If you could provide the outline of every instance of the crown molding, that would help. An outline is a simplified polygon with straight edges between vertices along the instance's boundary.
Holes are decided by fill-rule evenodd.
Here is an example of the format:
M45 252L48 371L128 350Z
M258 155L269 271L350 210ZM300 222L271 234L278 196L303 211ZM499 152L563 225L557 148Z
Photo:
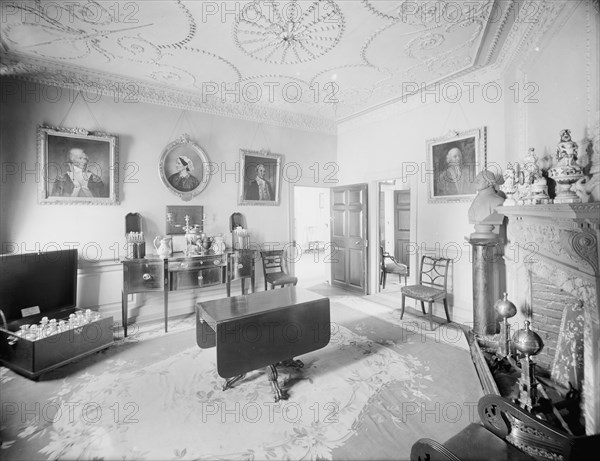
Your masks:
M518 15L499 54L497 63L503 74L511 68L521 66L532 59L535 49L539 47L545 34L553 27L562 28L566 20L577 7L580 1L564 0L528 0L520 4ZM567 12L559 24L556 19L565 11Z
M127 103L141 102L262 123L281 127L335 135L336 129L334 121L257 104L225 101L213 96L202 96L195 93L117 76L107 73L90 71L66 64L58 66L38 58L20 56L8 53L0 53L0 77L10 77L25 81L68 89L96 95L111 96L116 101Z
M362 112L338 121L338 134L350 131L365 124L380 122L425 106L438 104L442 95L452 98L456 97L452 91L458 87L462 93L462 98L468 97L469 86L474 82L480 83L484 85L491 84L502 86L502 76L495 66L491 65L482 68L468 69L456 74L428 85L426 91L433 91L434 95L428 93L425 97L421 91L414 94L399 97ZM480 99L481 89L480 86L473 91L480 91L475 98ZM451 102L460 105L460 97Z
M509 69L520 66L532 59L532 54L552 26L562 28L572 13L581 1L557 0L528 0L520 5L519 15L523 11L531 11L535 13L530 16L517 18L513 21L510 29L500 49L501 35L503 31L508 25L510 17L516 14L516 4L511 1L496 29L494 36L487 49L487 53L480 61L481 67L473 66L455 75L450 76L431 84L428 88L446 84L452 82L462 87L468 80L475 80L479 82L496 82L505 77ZM401 96L348 117L338 120L338 133L349 131L364 124L380 121L393 116L408 112L422 106L436 103L436 101L423 102L419 93ZM497 58L493 63L487 64L492 58L497 53Z

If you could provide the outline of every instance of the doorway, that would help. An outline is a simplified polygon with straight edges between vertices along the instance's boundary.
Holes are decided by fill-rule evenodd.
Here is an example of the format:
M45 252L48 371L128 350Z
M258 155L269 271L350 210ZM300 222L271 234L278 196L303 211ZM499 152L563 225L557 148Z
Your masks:
M311 288L320 285L330 285L330 264L326 261L330 255L330 190L326 188L294 185L293 192L294 201L293 226L293 240L296 245L296 255L294 265L294 273L298 278L298 286L305 288Z
M411 242L414 242L413 234L414 224L414 207L410 207L414 199L411 195L411 190L408 183L392 179L379 182L379 216L378 229L379 245L383 247L384 251L393 256L397 262L404 264L408 267L409 278L414 271L414 248ZM385 289L379 284L379 292L398 292L404 284L404 278L392 275L387 277Z

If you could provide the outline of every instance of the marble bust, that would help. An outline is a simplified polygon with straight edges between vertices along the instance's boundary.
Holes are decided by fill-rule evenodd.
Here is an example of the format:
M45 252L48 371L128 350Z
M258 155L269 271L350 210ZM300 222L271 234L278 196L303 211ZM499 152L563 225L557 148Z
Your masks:
M496 191L496 186L499 182L495 174L488 170L484 170L475 177L475 184L478 192L468 211L469 223L474 224L475 228L475 232L471 234L471 238L496 238L498 235L493 232L494 226L502 224L504 216L496 212L496 207L501 206L506 199Z

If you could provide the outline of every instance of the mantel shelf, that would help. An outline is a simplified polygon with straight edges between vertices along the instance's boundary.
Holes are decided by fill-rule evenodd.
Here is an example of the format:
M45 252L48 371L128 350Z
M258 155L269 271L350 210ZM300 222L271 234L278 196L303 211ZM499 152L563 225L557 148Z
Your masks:
M513 217L517 219L532 218L537 220L560 221L570 220L571 221L588 223L597 226L600 224L600 202L595 202L591 203L556 204L536 205L500 206L496 208L497 212L508 217Z

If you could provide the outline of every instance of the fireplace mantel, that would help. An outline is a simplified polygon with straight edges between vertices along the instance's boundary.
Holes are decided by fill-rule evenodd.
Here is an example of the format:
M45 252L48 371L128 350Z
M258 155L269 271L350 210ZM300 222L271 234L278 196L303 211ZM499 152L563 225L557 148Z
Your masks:
M593 434L600 431L600 395L597 391L600 387L600 297L599 251L600 229L600 202L587 203L516 206L502 206L497 208L498 213L502 214L508 218L505 254L507 273L507 285L512 285L512 297L520 298L521 305L526 306L530 296L529 289L522 280L530 278L523 274L535 274L581 301L584 308L584 386L583 393L586 433Z

